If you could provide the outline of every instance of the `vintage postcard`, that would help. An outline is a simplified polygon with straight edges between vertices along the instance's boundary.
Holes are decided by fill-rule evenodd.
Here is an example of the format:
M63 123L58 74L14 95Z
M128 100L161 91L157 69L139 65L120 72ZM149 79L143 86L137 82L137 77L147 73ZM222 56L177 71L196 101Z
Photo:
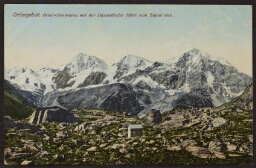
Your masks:
M4 165L11 165L253 165L253 86L252 63L252 7L248 5L141 5L86 4L5 4L4 10Z

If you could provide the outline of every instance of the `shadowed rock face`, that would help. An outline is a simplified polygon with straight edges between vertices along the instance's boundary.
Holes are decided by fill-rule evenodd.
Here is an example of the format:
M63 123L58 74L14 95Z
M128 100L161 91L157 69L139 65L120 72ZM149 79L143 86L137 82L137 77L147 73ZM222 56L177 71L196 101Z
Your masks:
M78 86L78 88L85 87L89 85L94 85L102 83L105 78L107 75L105 73L101 72L92 72L89 74L90 75L86 77L83 83Z
M73 114L72 114L68 111L64 109L57 106L53 106L53 107L40 108L36 109L30 117L30 122L33 124L38 124L48 122L60 122L73 123L77 121Z
M189 93L187 94L186 94L177 99L176 104L176 106L185 106L202 107L213 107L213 105L212 101L210 97L210 95L208 95L202 96L202 92L201 94L195 93Z
M69 83L68 83L71 78L71 76L68 72L68 68L65 67L65 69L61 71L58 71L56 75L56 76L53 77L53 81L56 83L56 87L57 89L62 88L62 89L67 87L71 87L74 83L74 81L73 81Z
M45 96L44 102L45 102L44 106L51 106L55 102L70 110L87 107L90 108L94 108L105 109L115 111L124 112L122 111L133 113L131 114L136 114L140 111L144 109L144 106L140 104L150 104L150 98L142 92L137 91L133 90L132 86L128 84L112 84L104 86L93 88L86 88L78 90L63 92L62 93L58 92L53 93Z
M23 123L19 121L15 121L11 118L9 116L5 116L4 119L4 127L6 130L12 128L25 129L29 129L33 132L31 133L35 133L37 132L42 130L36 126L25 123Z

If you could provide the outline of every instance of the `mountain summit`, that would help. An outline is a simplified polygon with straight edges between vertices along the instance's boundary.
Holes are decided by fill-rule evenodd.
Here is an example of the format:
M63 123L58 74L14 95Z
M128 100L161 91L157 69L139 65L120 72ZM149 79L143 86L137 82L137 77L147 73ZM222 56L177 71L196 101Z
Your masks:
M78 55L74 57L70 63L63 67L65 68L69 69L68 70L71 74L78 73L79 73L84 70L88 69L92 69L96 67L104 69L107 65L104 61L94 56L90 56L82 53L79 53Z
M122 68L129 67L129 68L133 67L133 68L137 67L141 69L146 68L146 67L151 65L152 63L152 62L145 59L141 57L132 55L127 55L117 63L121 69Z
M136 72L136 70L144 70L144 69L152 64L153 63L145 59L138 56L131 55L127 55L119 61L115 66L117 67L116 74L114 77L115 78L120 78L124 76L126 76L132 74Z

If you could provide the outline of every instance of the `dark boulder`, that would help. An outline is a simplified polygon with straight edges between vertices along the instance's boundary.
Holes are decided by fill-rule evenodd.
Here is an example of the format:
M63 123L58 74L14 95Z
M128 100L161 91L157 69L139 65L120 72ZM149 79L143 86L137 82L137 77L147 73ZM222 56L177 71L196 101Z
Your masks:
M159 110L153 109L146 115L145 119L146 123L150 125L153 124L160 124L162 121L162 116Z
M36 109L30 117L30 122L33 124L38 124L48 122L58 122L73 123L77 122L77 120L74 116L74 115L70 113L70 112L63 108L56 106L52 106L54 107L48 107L40 108Z
M14 121L11 117L7 116L4 116L4 127L6 130L12 128L23 129L27 129L31 130L32 133L42 132L43 135L45 132L41 130L41 129L36 126L25 123L18 121Z

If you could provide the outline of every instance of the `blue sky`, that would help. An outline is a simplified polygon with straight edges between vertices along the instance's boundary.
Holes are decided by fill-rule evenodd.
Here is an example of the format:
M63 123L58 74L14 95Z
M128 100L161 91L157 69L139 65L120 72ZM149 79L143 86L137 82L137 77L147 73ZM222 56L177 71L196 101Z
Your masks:
M45 67L59 68L63 64L69 63L72 58L79 53L83 53L96 56L104 60L110 65L117 62L126 55L131 54L143 57L152 61L165 61L174 57L179 56L193 48L196 48L212 55L224 58L236 67L241 71L250 75L252 74L252 10L250 6L222 5L113 5L19 5L12 5L5 5L5 67L27 67L36 70ZM36 18L31 18L13 17L14 12L23 13L39 12L41 16L45 13L81 14L87 13L121 13L126 15L126 13L145 14L155 13L164 14L172 14L172 17L164 18L129 18L125 17L121 18L48 18L44 17Z

